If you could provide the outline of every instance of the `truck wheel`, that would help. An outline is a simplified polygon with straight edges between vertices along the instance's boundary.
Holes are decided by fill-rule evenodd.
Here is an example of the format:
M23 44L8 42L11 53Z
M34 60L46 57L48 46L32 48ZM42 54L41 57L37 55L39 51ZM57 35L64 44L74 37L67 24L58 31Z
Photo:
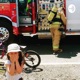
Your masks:
M0 22L0 41L2 41L7 45L13 42L13 33L11 24L9 22L1 21Z

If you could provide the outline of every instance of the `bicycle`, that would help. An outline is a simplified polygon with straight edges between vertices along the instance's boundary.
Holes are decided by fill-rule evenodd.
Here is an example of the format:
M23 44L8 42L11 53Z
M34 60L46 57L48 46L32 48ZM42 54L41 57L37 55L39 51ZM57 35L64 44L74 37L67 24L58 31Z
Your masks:
M20 46L23 53L24 53L25 61L26 66L33 68L35 68L39 66L41 62L41 58L39 54L37 54L39 53L33 50L31 50L25 49L28 47L24 46Z

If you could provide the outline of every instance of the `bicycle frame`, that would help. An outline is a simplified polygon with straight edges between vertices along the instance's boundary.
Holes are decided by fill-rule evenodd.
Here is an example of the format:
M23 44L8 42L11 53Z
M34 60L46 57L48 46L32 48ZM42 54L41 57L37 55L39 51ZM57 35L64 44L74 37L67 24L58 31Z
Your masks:
M4 57L6 50L5 51L5 46L4 46L2 41L0 41L0 47L1 55L0 59L2 59Z
M24 53L24 57L27 58L25 60L25 64L30 67L33 68L35 68L40 65L41 59L39 55L36 51L27 49L27 47L25 46L20 46L23 53Z

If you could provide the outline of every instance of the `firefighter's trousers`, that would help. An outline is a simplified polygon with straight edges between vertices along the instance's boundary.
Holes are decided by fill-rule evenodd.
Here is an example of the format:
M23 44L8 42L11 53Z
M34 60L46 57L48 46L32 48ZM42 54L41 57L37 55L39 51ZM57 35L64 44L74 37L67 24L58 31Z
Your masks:
M50 28L50 30L52 38L52 44L53 50L58 50L59 49L59 45L61 36L61 32L57 29L59 29L59 25L55 25L57 26L53 25L53 27Z

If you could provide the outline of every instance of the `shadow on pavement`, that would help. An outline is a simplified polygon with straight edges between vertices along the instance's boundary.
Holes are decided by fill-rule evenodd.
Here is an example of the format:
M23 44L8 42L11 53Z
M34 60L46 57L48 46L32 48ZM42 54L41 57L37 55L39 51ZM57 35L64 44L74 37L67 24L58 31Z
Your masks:
M40 72L44 70L40 68L24 68L23 72L28 73L36 72Z
M57 57L62 58L69 58L77 56L77 52L61 52L63 53L58 53Z
M79 51L80 53L80 49L79 45L73 45L75 44L69 45L71 44L66 44L66 46L62 45L61 48L62 46L63 52L62 53L58 53L58 56L56 57L63 58L67 58L76 57L78 53Z

